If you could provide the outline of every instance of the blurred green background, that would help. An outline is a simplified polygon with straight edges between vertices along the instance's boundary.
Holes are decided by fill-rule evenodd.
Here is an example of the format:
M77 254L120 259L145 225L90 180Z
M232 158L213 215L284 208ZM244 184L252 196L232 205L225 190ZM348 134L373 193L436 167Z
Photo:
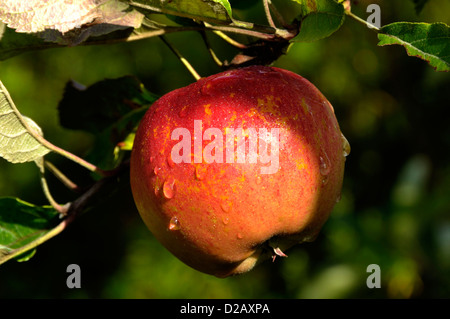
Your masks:
M312 43L297 43L273 65L291 70L307 78L321 90L333 105L342 130L352 146L351 155L347 157L345 181L341 200L315 242L297 246L288 251L288 258L262 264L249 273L238 277L219 279L193 270L181 263L160 245L145 227L134 206L127 186L106 201L103 207L82 216L60 235L39 247L35 256L27 262L10 261L0 267L0 298L449 298L450 293L450 127L447 116L450 105L450 78L448 73L437 73L424 61L407 56L403 47L377 47L377 34L348 17L343 27L329 38ZM65 48L28 53L0 62L0 78L23 114L32 118L43 128L46 138L55 144L82 156L88 152L94 138L88 134L64 129L59 125L57 107L67 81L72 79L87 86L106 78L115 78L130 74L137 76L149 90L160 95L193 82L192 77L164 44L156 38L133 43L106 46ZM377 3L381 6L382 24L400 21L449 22L450 2L446 0L430 0L420 15L415 14L413 1L359 1L352 11L364 18L367 4ZM46 204L34 164L13 165L0 158L0 196L15 196L36 204ZM167 37L188 59L203 77L220 71L210 59L199 34L190 32ZM85 171L51 154L51 159L76 181L84 182ZM82 289L68 289L66 266L73 263L80 265ZM369 264L379 264L381 271L381 289L369 289L366 285ZM231 60L237 50L211 36L213 46L221 59ZM264 22L262 7L257 3L248 11L234 11L238 18ZM50 177L50 186L57 200L63 202L72 196Z

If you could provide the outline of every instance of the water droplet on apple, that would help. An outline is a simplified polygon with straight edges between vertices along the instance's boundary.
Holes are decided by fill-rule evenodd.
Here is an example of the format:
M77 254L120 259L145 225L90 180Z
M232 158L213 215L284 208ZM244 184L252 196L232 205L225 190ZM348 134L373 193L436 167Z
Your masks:
M202 180L206 177L208 168L208 166L204 165L197 165L195 171L195 176L198 180Z
M257 72L261 74L265 74L270 72L271 73L276 73L269 69L258 69Z
M156 196L158 197L160 189L160 186L156 184L155 184L154 188L154 192L155 196Z
M154 160L154 157L152 156L150 156L150 162L151 164Z
M327 176L330 172L331 169L330 162L327 155L324 152L323 156L320 156L319 159L319 166L320 174L323 176Z
M221 218L223 219L222 220L223 224L227 225L229 222L229 217L225 216Z
M311 107L308 103L304 102L304 106L305 106L307 111L313 119L314 121L314 119Z
M179 117L183 118L186 117L187 113L188 106L184 106L180 111L179 113Z
M174 179L169 177L164 183L163 186L163 193L165 198L170 199L174 197L175 193L175 181Z
M341 134L341 135L343 143L343 153L344 157L347 157L349 155L351 151L351 147L348 141L342 133Z
M212 88L212 83L211 83L212 81L211 80L207 82L202 86L201 91L201 93L204 95L208 95L212 94L210 92L211 86Z
M220 86L223 86L222 82L227 79L235 77L235 78L239 78L241 76L232 71L227 71L229 72L224 72L215 76L204 83L201 89L202 94L206 95L210 95L214 94L214 89Z
M221 208L224 212L228 212L226 213L230 212L232 205L232 203L230 202L224 202L221 204Z
M170 155L167 157L167 162L169 167L172 168L176 165L172 159Z
M161 169L162 168L160 168L156 166L155 167L153 170L154 174L157 175L158 175L158 174Z
M238 239L242 239L243 237L244 236L240 233L238 233L237 236Z
M180 223L177 217L175 217L175 216L171 218L168 229L174 231L176 230L179 230L180 228Z

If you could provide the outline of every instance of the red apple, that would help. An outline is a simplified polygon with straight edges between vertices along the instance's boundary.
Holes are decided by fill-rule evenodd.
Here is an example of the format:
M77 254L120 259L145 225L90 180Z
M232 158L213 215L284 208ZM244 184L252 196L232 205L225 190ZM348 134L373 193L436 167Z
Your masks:
M289 71L273 67L252 66L224 72L202 79L186 87L172 91L155 102L144 116L137 131L131 158L131 186L137 208L144 222L158 240L180 260L199 271L221 277L242 273L252 269L256 263L269 257L283 256L286 249L301 242L314 240L339 198L343 180L345 157L349 152L349 144L342 135L331 104L309 81Z

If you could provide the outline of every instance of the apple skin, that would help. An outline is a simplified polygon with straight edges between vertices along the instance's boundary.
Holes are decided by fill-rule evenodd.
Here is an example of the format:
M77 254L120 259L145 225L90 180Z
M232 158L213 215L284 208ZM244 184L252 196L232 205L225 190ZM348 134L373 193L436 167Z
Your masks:
M345 157L349 152L349 145L341 132L332 106L318 89L306 79L289 71L273 67L252 66L213 75L166 94L153 104L143 118L137 130L130 163L130 181L136 206L145 224L159 241L180 260L199 271L219 277L226 277L248 271L261 261L271 257L284 256L283 251L298 243L314 240L339 199L343 180ZM175 163L171 155L172 149L182 138L172 140L171 134L176 127L190 130L194 146L194 120L201 120L203 132L209 127L218 128L224 132L226 128L280 128L278 166L276 173L262 174L261 167L268 167L268 163L231 162L195 163L193 159L187 163ZM203 150L212 141L203 138Z

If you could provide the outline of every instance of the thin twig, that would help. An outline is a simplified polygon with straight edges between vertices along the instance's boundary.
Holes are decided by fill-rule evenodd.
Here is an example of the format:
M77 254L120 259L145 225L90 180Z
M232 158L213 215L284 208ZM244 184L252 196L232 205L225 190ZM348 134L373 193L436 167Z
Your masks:
M31 242L21 247L8 252L4 255L0 255L0 264L2 264L9 260L10 260L24 253L33 249L62 232L73 219L66 218L54 228L42 236Z
M263 0L264 8L266 17L270 26L275 29L276 29L276 26L272 18L269 6L269 0Z
M237 48L242 49L246 49L247 47L247 45L241 43L235 40L227 35L221 31L218 31L216 30L212 32L224 40L228 43Z
M268 0L268 4L271 11L273 13L275 17L282 26L286 28L288 25L284 19L283 17L275 6L272 2L271 0Z
M41 182L41 186L43 190L45 196L49 202L52 207L62 215L66 215L67 212L65 207L63 206L62 206L55 201L50 191L46 180L43 172L41 172L40 177Z
M45 162L44 160L45 167L59 180L68 188L71 190L76 192L80 190L79 186L72 181L63 173L52 163L46 160Z
M94 165L75 155L67 151L56 146L48 141L38 132L30 126L29 122L25 120L23 116L17 108L9 93L0 81L0 90L6 98L8 105L12 110L22 126L24 127L25 131L29 134L38 142L43 146L49 150L57 153L75 162L93 172L95 172L103 176L107 176L109 173L100 169Z
M162 35L161 34L160 38L179 59L184 65L195 79L196 80L198 81L201 77L196 71L186 58L184 58L178 50Z
M126 38L121 38L102 40L89 40L81 43L80 45L101 45L137 41L163 35L186 31L211 31L232 45L243 50L246 46L234 40L225 34L224 32L244 35L266 40L271 40L277 37L288 39L292 38L297 35L286 29L273 28L265 26L254 25L253 29L248 29L234 25L223 26L213 25L204 21L204 25L175 27L176 26L169 26L159 29L153 29L138 33L132 34ZM60 47L62 45L54 45Z
M53 197L48 186L47 181L45 177L45 163L46 161L44 157L42 157L35 160L35 164L36 164L39 170L40 176L41 186L44 194L51 206L63 216L66 215L67 211L67 206L62 206L56 202L56 201Z
M359 17L351 12L346 10L345 13L346 14L354 19L359 22L365 25L370 29L372 29L377 32L381 31L380 30L378 27Z
M207 36L205 32L203 31L200 32L200 33L205 44L212 58L216 64L220 67L224 66L223 65L223 62L218 58L211 46Z
M209 24L205 24L207 27L207 29L225 32L228 32L237 34L241 34L245 35L259 38L267 40L273 39L275 33L276 33L274 29L274 33L267 34L269 33L262 33L262 32L243 29L231 26L217 26Z
M102 176L106 176L110 175L110 172L106 171L105 171L94 165L81 158L76 155L65 150L53 144L46 140L41 136L37 135L38 136L34 136L42 145L55 152L62 156L63 156L84 167L85 168Z
M114 175L102 178L94 184L84 193L78 198L71 203L64 206L63 207L67 212L63 220L57 225L42 236L27 244L19 248L0 253L0 264L1 264L37 247L45 242L61 233L70 224L79 216L100 192L105 192L109 186L117 182L119 174L129 170L129 162L124 162L119 168L115 170Z

